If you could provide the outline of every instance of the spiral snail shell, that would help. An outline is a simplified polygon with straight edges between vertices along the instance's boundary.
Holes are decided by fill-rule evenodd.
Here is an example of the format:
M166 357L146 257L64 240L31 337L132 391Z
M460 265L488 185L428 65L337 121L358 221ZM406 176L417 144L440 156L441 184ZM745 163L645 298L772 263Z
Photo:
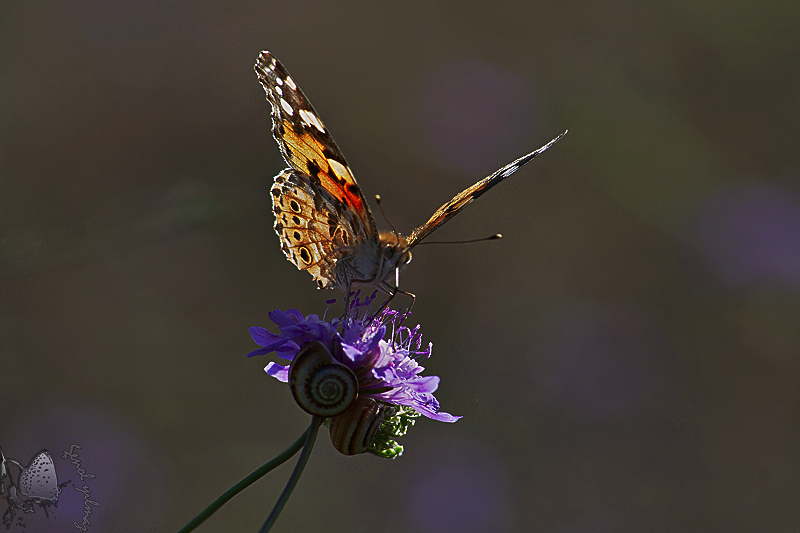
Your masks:
M356 399L358 392L358 381L352 370L335 360L328 349L322 343L314 341L301 348L293 360L289 372L289 386L295 400L301 408L310 414L323 417L333 417L346 411Z
M384 417L384 406L371 398L360 395L351 406L343 413L330 419L329 429L332 444L341 453L345 455L354 455L366 451L375 440L380 430Z

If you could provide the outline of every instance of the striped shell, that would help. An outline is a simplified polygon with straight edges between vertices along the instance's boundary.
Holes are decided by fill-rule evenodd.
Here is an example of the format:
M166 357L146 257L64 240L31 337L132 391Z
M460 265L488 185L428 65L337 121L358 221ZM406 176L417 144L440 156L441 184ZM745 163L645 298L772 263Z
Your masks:
M339 452L345 455L354 455L366 451L375 440L380 430L384 417L384 406L371 398L360 395L347 411L335 417L330 419L330 435L332 443Z
M347 410L358 396L358 382L354 373L346 366L334 360L328 349L322 343L313 342L304 346L297 354L292 362L289 373L289 386L295 400L302 409L315 416L332 417L339 415Z

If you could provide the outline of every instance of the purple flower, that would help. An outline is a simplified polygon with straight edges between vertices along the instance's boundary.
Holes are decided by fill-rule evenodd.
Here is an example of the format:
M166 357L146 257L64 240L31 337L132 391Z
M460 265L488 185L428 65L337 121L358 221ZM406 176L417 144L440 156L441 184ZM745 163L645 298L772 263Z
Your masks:
M387 309L379 315L367 318L367 308L375 298L375 294L361 302L356 298L351 307L350 318L327 321L314 314L305 317L297 310L269 312L269 319L279 327L281 334L275 334L262 327L250 327L251 338L263 348L250 352L249 357L275 352L280 358L291 361L306 343L318 341L325 345L336 360L350 368L358 378L359 396L365 396L386 404L408 407L429 418L445 422L454 422L462 417L439 411L439 404L433 395L439 384L439 376L421 376L424 369L417 361L430 356L432 344L423 349L419 325L412 329L401 325L408 313ZM270 362L264 369L269 375L283 382L288 382L289 366Z

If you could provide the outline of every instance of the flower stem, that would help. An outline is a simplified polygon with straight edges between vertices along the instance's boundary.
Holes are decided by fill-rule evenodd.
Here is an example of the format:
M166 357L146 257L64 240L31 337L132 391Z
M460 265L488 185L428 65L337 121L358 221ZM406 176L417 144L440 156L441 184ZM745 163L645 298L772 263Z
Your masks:
M182 528L177 533L187 533L191 532L236 495L275 468L285 462L300 450L306 440L310 430L308 428L293 444L279 455L263 465L234 485L219 497L210 505Z
M320 427L324 420L324 417L314 416L310 426L306 434L305 444L290 478L287 484L267 519L259 531L259 533L267 533L274 524L294 489L300 477L309 458Z

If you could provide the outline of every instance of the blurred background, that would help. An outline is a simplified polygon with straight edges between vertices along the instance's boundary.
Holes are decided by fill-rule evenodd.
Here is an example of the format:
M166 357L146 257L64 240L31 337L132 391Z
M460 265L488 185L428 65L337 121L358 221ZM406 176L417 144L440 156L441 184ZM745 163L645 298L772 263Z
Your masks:
M250 359L249 326L270 326L268 310L293 308L320 315L340 292L318 292L311 278L284 259L274 229L268 193L274 175L286 166L271 135L270 110L252 67L260 50L270 50L284 63L333 133L368 198L381 193L390 221L407 234L457 192L569 128L566 138L438 231L436 238L455 240L504 233L502 241L419 248L401 286L419 296L411 320L435 346L426 373L442 376L437 396L445 411L465 417L453 425L422 419L402 442L407 451L399 460L339 456L322 433L303 478L277 525L276 531L421 532L794 532L800 530L800 243L800 13L795 2L425 2L110 2L80 0L67 3L3 2L0 9L0 444L6 456L25 462L43 447L54 455L60 481L79 481L61 452L78 443L94 501L90 532L175 531L232 484L290 445L310 421L293 403L287 387L263 373L270 356ZM290 474L290 462L236 498L197 531L257 531ZM37 531L73 531L84 502L67 486L57 509L24 518Z

